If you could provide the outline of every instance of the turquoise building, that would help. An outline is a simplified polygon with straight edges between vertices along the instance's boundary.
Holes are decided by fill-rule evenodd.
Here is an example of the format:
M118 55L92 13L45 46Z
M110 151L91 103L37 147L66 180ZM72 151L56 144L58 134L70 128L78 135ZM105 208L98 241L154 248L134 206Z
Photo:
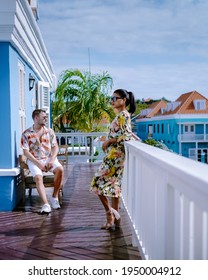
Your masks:
M20 149L20 137L22 132L33 123L31 116L33 110L37 108L44 108L47 112L50 124L50 97L54 90L56 81L53 69L37 23L38 15L38 0L0 0L0 63L1 67L0 76L0 93L1 97L0 108L1 137L0 140L0 189L1 193L0 202L0 211L13 210L20 201L22 196L18 163L18 157L22 152Z
M136 120L136 127L137 135L143 140L150 138L152 138L158 141L162 141L166 146L174 152L194 160L205 162L207 163L208 147L208 99L196 91L192 91L181 95L175 102L167 102L163 100L153 103L146 109L141 111Z

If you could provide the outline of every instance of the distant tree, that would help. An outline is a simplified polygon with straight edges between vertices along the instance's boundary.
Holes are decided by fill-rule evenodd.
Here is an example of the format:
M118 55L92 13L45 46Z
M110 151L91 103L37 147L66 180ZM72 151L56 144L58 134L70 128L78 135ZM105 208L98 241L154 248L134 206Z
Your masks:
M137 101L136 99L136 110L134 114L135 116L139 114L141 110L148 108L149 105L148 105L144 103L142 103L142 101L138 99Z
M164 141L156 141L156 140L152 138L150 139L149 139L142 141L146 144L151 145L164 150L171 152L174 152L166 146L163 142Z
M100 130L100 123L104 118L109 122L115 117L115 113L110 104L110 97L109 93L112 89L113 81L109 74L106 71L101 74L92 74L88 72L83 72L79 70L66 70L61 73L55 95L55 99L53 103L53 124L55 129L64 132L64 122L70 123L70 125L73 129L85 132L90 132Z

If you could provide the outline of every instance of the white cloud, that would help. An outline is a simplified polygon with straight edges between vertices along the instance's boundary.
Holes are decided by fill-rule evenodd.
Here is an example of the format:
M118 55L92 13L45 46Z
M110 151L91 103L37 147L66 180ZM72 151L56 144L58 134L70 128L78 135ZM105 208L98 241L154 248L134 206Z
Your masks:
M206 96L208 89L207 84L208 68L207 64L208 54L207 50L208 44L207 32L208 20L207 14L208 2L204 0L130 0L117 0L113 1L107 0L55 0L51 1L43 0L39 2L40 16L39 25L57 76L62 70L70 68L79 68L89 70L88 48L90 48L92 71L107 71L113 76L115 87L124 87L135 92L138 99L148 97L159 98L164 96L174 100L182 93L193 90L197 90Z

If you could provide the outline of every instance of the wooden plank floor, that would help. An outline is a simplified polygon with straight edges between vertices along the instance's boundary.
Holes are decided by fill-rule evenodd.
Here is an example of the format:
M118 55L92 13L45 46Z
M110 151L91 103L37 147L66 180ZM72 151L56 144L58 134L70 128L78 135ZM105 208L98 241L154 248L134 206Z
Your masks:
M74 163L65 168L65 178L63 204L61 210L54 210L48 215L40 215L39 212L41 205L39 197L35 189L31 198L27 195L25 208L20 206L14 211L10 212L0 212L0 260L13 260L17 259L28 260L39 260L43 259L54 260L64 260L68 259L75 260L111 260L116 259L131 260L137 260L141 259L138 249L131 246L131 232L128 219L125 215L124 208L120 210L122 221L122 226L120 230L113 231L101 230L100 227L105 221L105 217L103 207L96 195L89 192L90 183L97 166L96 164L82 163ZM48 195L52 193L52 189L47 189Z

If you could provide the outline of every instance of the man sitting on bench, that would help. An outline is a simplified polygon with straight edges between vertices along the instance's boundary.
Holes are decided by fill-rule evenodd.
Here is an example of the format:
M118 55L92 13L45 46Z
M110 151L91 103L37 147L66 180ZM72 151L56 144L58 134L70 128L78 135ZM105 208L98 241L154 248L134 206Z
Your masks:
M27 157L27 162L29 169L31 173L34 178L36 184L37 190L43 203L41 213L51 213L51 205L53 209L59 209L60 205L58 199L59 191L62 185L63 179L63 168L57 158L58 150L58 145L54 131L52 129L45 127L47 119L46 112L41 109L37 109L33 111L32 116L34 122L33 126L27 129L22 133L21 142L21 147L25 156ZM54 177L54 188L52 196L49 203L47 198L45 189L43 181L43 173L48 171L53 172L55 176Z

